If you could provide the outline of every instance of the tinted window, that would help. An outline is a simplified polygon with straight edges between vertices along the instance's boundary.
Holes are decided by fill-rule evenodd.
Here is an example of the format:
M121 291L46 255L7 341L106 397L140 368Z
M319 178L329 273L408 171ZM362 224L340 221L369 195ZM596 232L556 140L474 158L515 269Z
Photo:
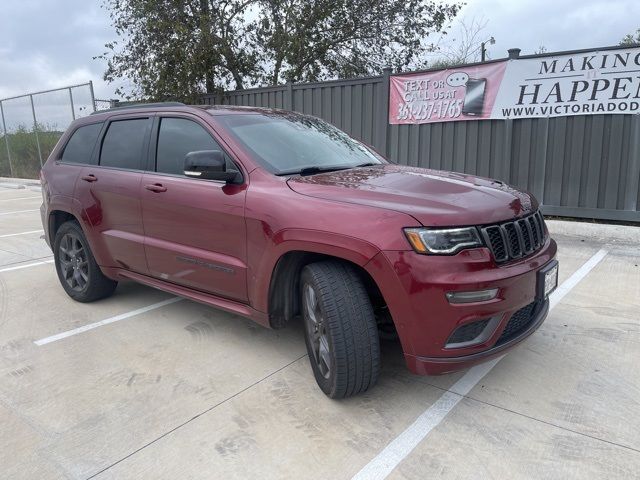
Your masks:
M103 124L99 123L81 127L76 130L72 135L64 149L61 160L65 162L87 164L91 163L91 156L96 142Z
M216 117L232 135L254 153L256 159L273 172L278 174L293 173L305 168L333 168L337 169L348 168L371 164L379 164L385 162L362 144L335 127L319 119L295 113L261 114L222 115Z
M204 128L195 122L186 119L178 118L162 118L158 135L156 171L158 172L172 174L184 174L184 161L186 154L193 151L210 150L221 150L218 144Z
M132 169L142 169L145 141L151 122L147 119L134 119L117 121L111 123L103 141L100 158L100 165L105 166Z

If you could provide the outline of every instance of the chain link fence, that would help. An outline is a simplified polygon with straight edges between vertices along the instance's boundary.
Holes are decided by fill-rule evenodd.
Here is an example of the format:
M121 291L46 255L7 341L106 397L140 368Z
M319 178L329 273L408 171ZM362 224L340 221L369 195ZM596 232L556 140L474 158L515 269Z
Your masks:
M31 178L38 178L40 169L65 130L74 119L88 115L97 109L93 91L93 84L89 83L23 95L0 100L0 177Z

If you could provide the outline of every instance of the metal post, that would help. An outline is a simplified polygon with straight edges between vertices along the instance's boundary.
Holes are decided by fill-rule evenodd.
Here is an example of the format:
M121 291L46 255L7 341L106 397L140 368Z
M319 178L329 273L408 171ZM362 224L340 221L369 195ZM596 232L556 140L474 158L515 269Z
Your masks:
M68 88L69 94L70 103L72 116L72 120L74 120L76 119L75 115L74 104L73 100L72 89L70 88Z
M93 111L94 112L96 111L96 107L94 94L94 90L92 81L90 81L89 84L90 92L91 96L91 100Z
M8 162L9 162L10 176L13 177L13 170L10 151L8 138L5 121L4 113L2 105L2 101L0 101L0 116L2 121L3 133L4 135L7 154Z
M382 80L380 84L380 92L378 106L378 112L376 116L378 119L378 126L376 138L372 144L386 157L389 155L387 138L389 129L389 112L390 90L390 77L392 73L392 67L385 67L383 70Z
M624 197L624 209L627 210L635 211L639 191L640 179L640 117L638 114L630 116L631 130L629 154L628 159L626 190ZM621 181L618 188L622 188Z
M545 186L546 168L549 158L547 151L549 136L549 117L544 117L537 120L538 122L538 129L542 131L542 137L538 145L537 154L534 158L534 173L533 192L541 205L545 203Z
M287 82L286 86L284 102L284 109L291 111L295 110L294 109L294 98L293 85L291 82Z
M505 135L503 141L503 163L500 169L498 179L502 180L507 183L511 183L511 163L513 143L513 119L508 118L504 120L505 130Z
M29 95L31 106L33 118L34 126L34 133L35 133L38 152L40 164L41 168L43 164L42 159L42 155L41 150L38 133L37 119L36 118L35 109L33 99L33 95Z

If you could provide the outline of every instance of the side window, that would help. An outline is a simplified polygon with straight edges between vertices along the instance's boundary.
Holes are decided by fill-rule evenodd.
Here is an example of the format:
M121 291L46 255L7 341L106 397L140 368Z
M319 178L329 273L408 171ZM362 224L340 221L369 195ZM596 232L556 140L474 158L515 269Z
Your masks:
M146 137L150 129L151 123L149 119L133 119L129 120L119 120L111 123L105 136L102 145L100 157L100 165L104 166L139 170L143 170L144 160L144 149Z
M158 136L156 160L156 171L162 173L184 175L184 161L186 154L193 151L210 150L223 150L208 132L199 124L190 120L181 118L162 118L159 129ZM233 163L227 158L227 168L235 169Z
M74 132L64 148L61 159L63 162L83 164L90 164L92 161L92 153L102 127L103 123L98 123L80 127Z

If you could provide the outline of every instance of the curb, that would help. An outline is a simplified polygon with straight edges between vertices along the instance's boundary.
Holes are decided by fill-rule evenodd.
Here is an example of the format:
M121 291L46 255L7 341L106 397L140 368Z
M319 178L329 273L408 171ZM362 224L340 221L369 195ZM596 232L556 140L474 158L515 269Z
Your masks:
M25 185L21 184L9 183L0 182L0 188L18 189L22 189L26 188Z
M0 185L6 188L22 188L30 186L35 186L40 187L40 180L36 179L29 179L6 177L0 177ZM19 185L11 187L6 185Z
M28 189L34 191L41 192L41 185L39 180L31 179L26 179L6 177L0 177L0 188L13 189Z
M597 224L580 221L572 221L545 219L546 223L551 235L562 235L574 237L582 239L596 240L604 243L613 243L640 244L640 227L627 225Z

